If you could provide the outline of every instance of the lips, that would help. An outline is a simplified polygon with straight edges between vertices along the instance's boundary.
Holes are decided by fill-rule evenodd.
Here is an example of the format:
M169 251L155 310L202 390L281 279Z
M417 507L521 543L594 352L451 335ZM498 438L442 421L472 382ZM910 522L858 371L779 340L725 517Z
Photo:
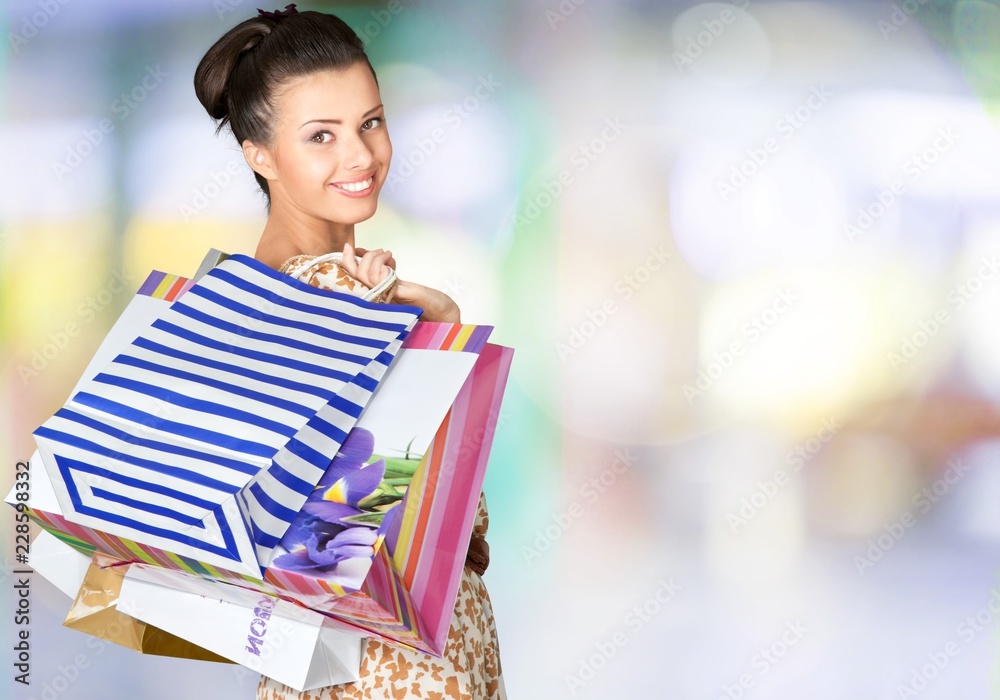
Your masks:
M375 183L375 172L374 170L366 175L363 175L352 180L343 180L331 183L331 186L342 192L353 194L360 194L365 192L373 187Z

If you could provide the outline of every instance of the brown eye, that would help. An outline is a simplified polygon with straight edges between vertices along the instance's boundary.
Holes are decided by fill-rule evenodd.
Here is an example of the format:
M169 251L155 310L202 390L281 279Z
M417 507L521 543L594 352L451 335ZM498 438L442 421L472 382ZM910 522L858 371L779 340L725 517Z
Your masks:
M325 134L329 134L332 136L329 131L319 131L314 134L310 137L310 141L313 141L319 143L324 143L327 142L323 140L322 137ZM317 137L321 137L318 140Z
M374 117L366 121L363 125L372 123L377 121L380 127L384 122L384 117ZM375 127L370 127L367 129L362 130L369 130Z

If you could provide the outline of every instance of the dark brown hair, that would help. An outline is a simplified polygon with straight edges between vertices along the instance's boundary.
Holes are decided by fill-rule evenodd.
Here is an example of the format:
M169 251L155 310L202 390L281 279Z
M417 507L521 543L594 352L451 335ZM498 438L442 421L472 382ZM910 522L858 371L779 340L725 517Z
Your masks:
M258 144L271 145L273 137L274 99L277 90L288 80L323 70L343 70L362 60L369 67L377 85L377 78L359 37L344 21L334 15L312 11L302 11L275 20L260 16L243 21L224 34L204 55L194 72L194 85L196 96L212 118L218 121L216 134L228 124L239 145L246 139ZM267 200L267 207L270 212L270 195L266 179L256 172L255 177Z

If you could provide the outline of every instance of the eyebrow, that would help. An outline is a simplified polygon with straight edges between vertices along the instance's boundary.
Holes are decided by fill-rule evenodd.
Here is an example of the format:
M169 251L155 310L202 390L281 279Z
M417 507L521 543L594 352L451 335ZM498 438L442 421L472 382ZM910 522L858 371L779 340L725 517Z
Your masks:
M342 124L342 121L338 119L314 119L306 122L301 125L300 128L314 122L323 123ZM363 118L367 117L382 108L383 104L381 103L370 110L363 115Z

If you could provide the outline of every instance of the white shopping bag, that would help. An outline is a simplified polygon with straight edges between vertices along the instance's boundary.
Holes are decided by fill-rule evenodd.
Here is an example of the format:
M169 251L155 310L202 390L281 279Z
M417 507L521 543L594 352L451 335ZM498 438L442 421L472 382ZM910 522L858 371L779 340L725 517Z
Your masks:
M421 311L418 307L366 302L347 294L321 290L277 272L248 256L234 255L222 261L150 323L128 316L139 328L131 341L100 371L81 383L64 406L33 433L65 518L71 522L259 579L274 557L274 549L371 398ZM148 300L137 300L141 310L148 308Z
M356 681L359 677L364 638L361 633L342 630L322 614L268 595L186 573L143 564L131 564L124 578L119 597L119 607L134 617L301 691Z
M93 557L82 553L45 530L40 530L31 544L29 560L29 564L33 570L47 580L72 599L76 597Z

